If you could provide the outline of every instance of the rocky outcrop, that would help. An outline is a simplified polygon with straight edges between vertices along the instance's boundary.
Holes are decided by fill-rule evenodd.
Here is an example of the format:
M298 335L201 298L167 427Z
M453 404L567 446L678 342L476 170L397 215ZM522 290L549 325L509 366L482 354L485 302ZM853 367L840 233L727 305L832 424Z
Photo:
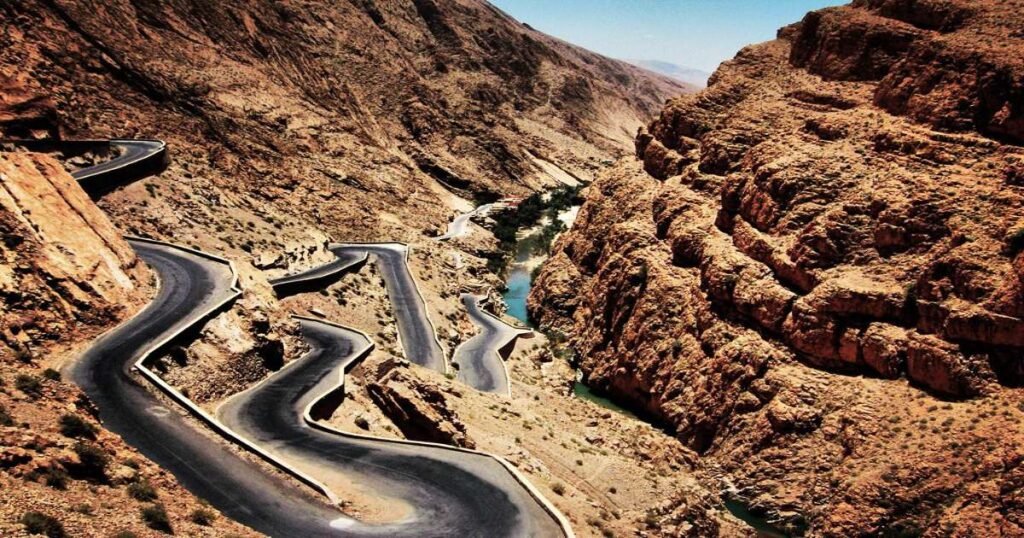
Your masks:
M674 99L636 139L636 159L622 161L592 185L574 228L560 239L529 300L530 312L539 322L568 334L588 383L644 411L727 472L767 514L798 529L807 518L816 533L838 536L875 529L926 528L941 520L954 529L969 529L978 516L958 504L969 496L970 480L942 468L943 464L993 486L1000 473L962 459L991 450L1014 452L1020 440L1003 438L990 446L973 430L996 431L1022 421L1017 392L1024 381L1022 247L1019 212L1024 196L1015 179L1024 155L1013 132L1021 83L1015 74L1022 50L1018 39L1009 37L1021 23L1019 3L866 0L809 14L801 23L782 29L777 40L746 48L717 70L704 93ZM1001 509L1012 496L989 489L982 512L1009 535L1022 532L1020 507ZM884 476L899 502L889 503L881 492L855 486L844 499L832 495L872 472ZM935 503L908 511L907 506L925 497ZM993 416L988 407L1010 408ZM910 475L916 482L891 485Z
M445 394L437 385L423 381L408 372L408 363L397 359L389 359L377 366L377 380L367 383L366 388L371 399L408 439L446 444L471 449L476 447L476 443L467 435L465 426L454 413L447 403Z
M874 93L874 102L882 108L944 130L975 131L1016 144L1024 142L1024 65L1019 53L1019 28L1016 17L1021 7L1018 2L996 2L975 6L963 3L934 0L859 0L848 6L808 14L795 32L790 61L815 73L831 79L880 81Z
M145 270L119 232L57 161L43 155L20 153L0 153L0 260L0 295L3 307L0 317L0 350L7 359L16 354L23 360L56 341L70 341L76 332L103 327L118 319L125 305L133 302L137 281L145 275Z

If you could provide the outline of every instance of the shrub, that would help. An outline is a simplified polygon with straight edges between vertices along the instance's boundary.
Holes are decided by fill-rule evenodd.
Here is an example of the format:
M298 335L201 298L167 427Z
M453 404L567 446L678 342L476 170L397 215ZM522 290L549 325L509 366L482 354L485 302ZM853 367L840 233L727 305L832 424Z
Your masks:
M216 514L212 511L204 508L200 508L193 511L190 516L190 520L197 525L206 526L210 526L216 518Z
M129 495L134 499L145 502L151 502L157 499L158 495L156 491L148 481L144 479L130 484L127 489Z
M27 364L31 363L34 357L30 350L23 347L19 347L14 350L14 356L19 362Z
M73 448L79 459L79 464L75 467L79 475L83 478L99 481L106 481L106 471L109 464L109 456L105 451L94 445L83 442L78 442Z
M68 474L63 469L55 467L49 467L44 476L44 481L47 486L59 490L65 490L67 486Z
M33 399L38 398L41 394L42 385L38 377L26 374L19 374L15 380L15 387L22 392Z
M1009 251L1012 256L1014 256L1024 250L1024 226L1010 232L1006 239Z
M61 434L67 437L74 438L88 439L93 440L98 430L94 425L84 420L76 414L64 414L60 419L60 430Z
M24 514L20 520L24 526L27 533L32 534L44 535L50 538L62 538L66 536L65 531L61 522L52 517L37 511L31 511Z
M47 379L57 381L61 380L61 376L60 372L51 368L48 368L43 371L42 376Z
M90 515L95 511L92 505L88 503L79 503L72 506L71 510L77 513L86 515Z
M13 418L2 404L0 404L0 426L13 426L14 422Z
M146 526L154 530L160 531L169 534L173 534L173 530L170 523L168 515L162 504L153 504L142 509L141 512L142 519Z
M559 483L555 483L552 487L552 491L560 496L565 494L565 487L563 484Z

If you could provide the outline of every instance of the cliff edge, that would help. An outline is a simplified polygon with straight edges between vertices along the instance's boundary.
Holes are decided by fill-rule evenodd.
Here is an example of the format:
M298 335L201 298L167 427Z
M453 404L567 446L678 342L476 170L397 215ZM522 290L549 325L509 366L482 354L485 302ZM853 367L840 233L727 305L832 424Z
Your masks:
M900 530L935 536L972 531L995 537L1024 533L1024 505L1020 504L1024 366L1024 159L1021 2L865 0L808 14L801 22L780 30L778 40L745 48L718 69L704 92L674 99L636 139L636 159L624 159L592 185L574 229L559 241L530 298L530 312L543 325L569 334L588 383L663 423L720 469L755 507L783 524L824 536L868 535Z

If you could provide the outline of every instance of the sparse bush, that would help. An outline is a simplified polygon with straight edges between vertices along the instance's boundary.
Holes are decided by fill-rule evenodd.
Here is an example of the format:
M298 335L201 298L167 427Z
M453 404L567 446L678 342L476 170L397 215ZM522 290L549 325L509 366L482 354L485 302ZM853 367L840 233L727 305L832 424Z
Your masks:
M72 506L71 510L77 513L86 515L90 515L95 511L92 505L88 503L79 503Z
M562 496L563 495L564 495L566 490L564 485L560 483L556 483L552 485L552 491L558 495Z
M66 536L65 531L61 522L53 517L47 515L37 511L31 511L24 514L20 520L28 534L44 535L50 538L62 538Z
M32 362L34 357L30 350L23 347L19 347L14 350L14 355L15 359L22 363L28 364Z
M145 502L151 502L157 499L158 495L156 491L148 481L144 479L129 485L127 489L129 495L134 499Z
M42 385L39 378L35 376L27 374L19 374L15 380L15 387L28 396L35 399L41 396Z
M73 449L79 459L79 463L75 469L80 477L90 480L102 482L106 480L106 471L109 464L109 456L105 451L94 445L84 442L80 442L75 445Z
M190 516L190 521L198 525L205 526L211 526L213 522L216 518L216 514L211 510L203 508L200 508L193 511Z
M98 430L96 427L75 414L65 414L60 419L60 433L66 437L93 440Z
M1009 233L1006 240L1008 249L1011 255L1015 256L1023 250L1024 250L1024 226L1015 229Z
M173 534L173 530L167 512L162 504L155 504L144 507L141 511L141 516L143 521L149 528L169 534Z
M15 423L12 417L4 406L0 403L0 426L13 426Z
M59 490L65 490L67 486L68 474L63 469L56 467L49 467L44 475L44 481L47 486Z
M61 376L60 372L51 368L48 368L43 371L42 376L47 379L57 381L61 380Z

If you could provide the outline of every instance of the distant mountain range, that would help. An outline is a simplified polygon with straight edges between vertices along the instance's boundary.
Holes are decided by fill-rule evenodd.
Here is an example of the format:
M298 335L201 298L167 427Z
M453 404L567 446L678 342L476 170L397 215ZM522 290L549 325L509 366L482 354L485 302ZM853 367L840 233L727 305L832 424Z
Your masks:
M673 63L655 60L626 60L627 62L649 70L701 88L705 87L710 73L701 70L678 65Z

